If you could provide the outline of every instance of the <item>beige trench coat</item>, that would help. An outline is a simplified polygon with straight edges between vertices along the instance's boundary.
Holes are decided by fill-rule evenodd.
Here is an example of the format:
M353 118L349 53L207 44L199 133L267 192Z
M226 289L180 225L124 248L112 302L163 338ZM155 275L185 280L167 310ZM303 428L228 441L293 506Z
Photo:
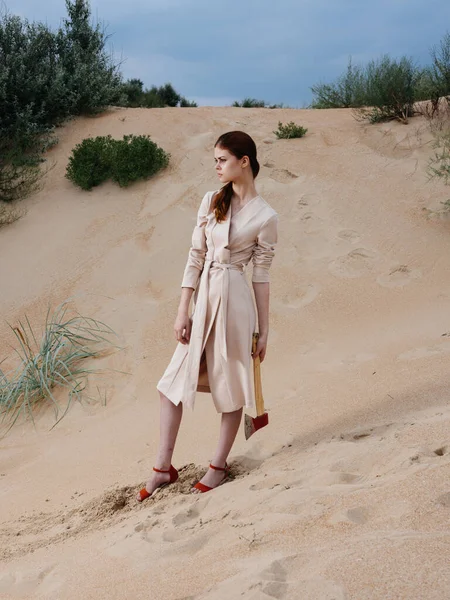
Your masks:
M245 268L252 258L253 266L252 282L267 282L277 240L278 215L260 196L256 196L230 218L230 209L224 222L218 223L211 208L212 199L215 192L208 192L202 200L192 238L192 242L181 286L194 288L195 308L192 317L192 327L190 343L186 345L178 344L171 361L156 388L176 405L181 402L193 410L196 392L210 392L217 412L232 412L244 406L254 408L253 369L251 353L252 337L256 324L256 316L251 292L244 274Z

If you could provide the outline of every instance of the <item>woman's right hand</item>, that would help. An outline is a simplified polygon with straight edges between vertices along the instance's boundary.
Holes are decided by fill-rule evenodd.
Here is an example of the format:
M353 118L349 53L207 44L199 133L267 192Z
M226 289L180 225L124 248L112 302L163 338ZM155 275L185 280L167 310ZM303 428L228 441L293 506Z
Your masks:
M190 339L192 325L192 321L189 316L188 312L182 312L177 314L174 326L174 330L177 341L185 345L189 343Z

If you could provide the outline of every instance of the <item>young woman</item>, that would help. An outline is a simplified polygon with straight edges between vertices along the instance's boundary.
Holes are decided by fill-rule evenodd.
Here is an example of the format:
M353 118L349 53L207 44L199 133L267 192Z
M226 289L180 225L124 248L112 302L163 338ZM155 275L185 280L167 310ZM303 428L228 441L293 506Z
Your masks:
M219 441L210 467L200 482L195 485L193 491L197 493L209 491L222 483L227 475L227 458L238 431L244 406L251 408L254 404L252 350L252 338L256 325L256 318L252 296L243 271L251 259L253 264L252 286L254 291L258 316L259 339L253 356L265 360L268 336L269 294L269 271L277 238L277 213L258 195L254 181L259 171L256 146L252 138L244 132L233 131L219 136L214 149L217 176L223 185L218 192L209 192L204 196L199 211L182 283L181 299L174 327L175 334L178 344L171 361L157 385L161 401L159 450L152 476L138 496L139 501L146 499L158 488L177 480L178 473L171 463L184 405L193 410L196 392L210 392L217 412L222 414ZM189 304L194 293L195 309L191 320L189 314Z

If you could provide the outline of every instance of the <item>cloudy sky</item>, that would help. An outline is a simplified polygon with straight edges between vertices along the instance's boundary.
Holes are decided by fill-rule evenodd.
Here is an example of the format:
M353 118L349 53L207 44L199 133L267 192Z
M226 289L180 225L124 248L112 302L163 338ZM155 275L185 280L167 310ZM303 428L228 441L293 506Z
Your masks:
M392 57L411 56L421 65L429 62L429 51L450 29L450 0L159 0L91 0L93 17L106 24L115 54L123 58L122 71L126 78L136 77L143 80L146 86L171 82L180 93L202 105L224 105L249 97L300 107L307 105L312 99L310 87L316 83L330 81L345 70L350 54L356 63L362 63L388 52ZM9 12L57 26L65 15L65 0L5 0Z

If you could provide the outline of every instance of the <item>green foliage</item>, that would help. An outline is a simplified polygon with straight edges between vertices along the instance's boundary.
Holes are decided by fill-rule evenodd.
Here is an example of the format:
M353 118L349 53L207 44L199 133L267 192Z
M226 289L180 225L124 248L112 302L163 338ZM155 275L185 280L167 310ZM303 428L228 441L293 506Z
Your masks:
M180 107L196 107L198 106L196 102L194 101L190 101L183 96L182 96L180 100Z
M120 92L121 76L111 57L106 52L105 48L108 37L98 24L94 26L90 23L91 12L88 0L66 0L66 7L69 18L64 20L64 24L56 36L58 52L61 59L66 93L70 99L69 114L73 115L98 113L107 106L116 102L119 98Z
M450 134L447 133L436 137L434 148L436 150L434 155L430 160L428 166L428 173L430 178L437 177L443 179L445 184L450 184Z
M55 33L46 24L34 23L6 13L0 14L0 199L5 201L24 196L34 189L30 182L35 182L39 176L38 166L42 152L54 142L53 133L54 127L71 115L96 113L120 96L120 74L105 50L107 37L98 26L91 26L89 3L85 0L66 1L68 17Z
M149 89L144 89L142 80L136 79L131 79L121 85L121 97L118 103L120 106L131 107L135 107L156 108L169 106L174 107L178 106L183 107L196 107L197 103L188 101L185 97L180 95L169 82L164 85L159 87L153 86Z
M297 125L292 121L283 126L281 120L278 124L278 129L274 131L278 139L284 139L301 138L306 134L308 130L301 126Z
M81 400L81 394L85 388L88 375L95 372L84 367L84 361L102 356L107 349L113 347L114 333L110 327L96 320L82 316L69 310L67 301L55 309L53 315L48 311L40 341L27 316L23 324L20 320L17 327L11 327L18 345L14 349L19 359L19 366L9 374L0 370L0 412L8 430L14 425L21 416L29 416L32 420L35 407L47 401L53 404L57 421L61 420L67 412L73 399ZM63 414L59 417L59 405L54 393L55 388L68 390L68 402Z
M160 97L165 106L174 107L178 106L181 99L180 93L179 95L170 83L166 83L165 85L160 87L152 86L149 92L153 92L155 95Z
M127 82L123 83L121 91L124 96L124 105L131 107L136 107L140 106L140 99L144 92L143 86L143 82L139 79L129 79Z
M168 165L170 156L147 136L126 135L122 140L114 140L111 136L91 138L86 139L75 147L69 160L66 177L84 190L89 190L111 178L122 186L126 186L139 179L149 178Z
M357 118L374 123L396 119L406 123L414 113L415 87L417 76L417 69L412 60L406 57L397 60L391 59L387 54L380 59L372 61L367 66L365 75L366 89L366 101L369 108L356 109Z
M284 104L274 104L270 105L264 101L251 98L245 98L242 102L236 101L232 105L233 107L254 108L269 108L273 109L278 108L283 108Z
M365 67L353 65L350 58L346 73L330 84L319 84L311 88L315 97L312 103L312 108L353 108L355 116L360 120L366 120L372 123L395 119L405 122L415 113L415 102L436 97L436 77L433 67L418 68L411 59L405 56L396 61L385 54L380 59L370 61ZM444 45L440 50L441 54L445 56ZM450 56L450 39L449 41L449 58Z
M68 166L66 172L66 177L84 190L89 190L107 180L111 175L111 171L113 148L114 141L110 135L108 136L99 136L95 138L88 138L77 144L69 158Z
M263 108L267 106L265 101L250 98L246 98L241 102L235 101L232 106L234 107L253 108Z
M346 73L340 76L334 83L328 84L323 83L315 85L311 89L315 97L310 107L319 109L326 108L354 108L366 105L365 75L362 67L353 64L350 57Z
M432 58L432 65L431 69L432 73L432 79L435 89L435 94L441 97L446 97L450 103L450 33L447 33L443 38L438 46L433 49L431 54Z
M117 182L122 187L127 186L137 180L149 178L168 165L169 159L169 155L152 141L149 136L141 135L139 136L129 135L124 137L122 141L115 141L113 148L113 155L111 172L113 180Z
M166 106L162 98L153 90L147 90L141 97L139 106L146 108L163 108Z

